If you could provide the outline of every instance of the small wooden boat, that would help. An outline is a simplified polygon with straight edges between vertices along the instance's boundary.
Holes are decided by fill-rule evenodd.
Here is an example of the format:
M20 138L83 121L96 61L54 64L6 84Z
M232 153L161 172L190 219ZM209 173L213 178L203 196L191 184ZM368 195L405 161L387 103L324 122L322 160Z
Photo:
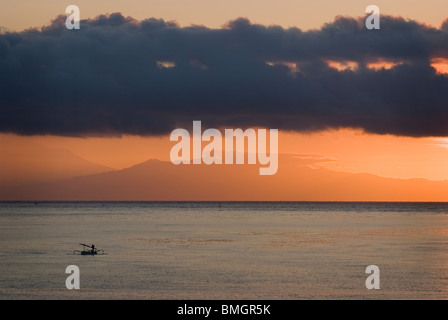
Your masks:
M83 250L75 250L74 249L73 254L86 255L104 255L105 253L103 249L99 249L94 246L93 244L91 245L81 243L79 244L83 246Z

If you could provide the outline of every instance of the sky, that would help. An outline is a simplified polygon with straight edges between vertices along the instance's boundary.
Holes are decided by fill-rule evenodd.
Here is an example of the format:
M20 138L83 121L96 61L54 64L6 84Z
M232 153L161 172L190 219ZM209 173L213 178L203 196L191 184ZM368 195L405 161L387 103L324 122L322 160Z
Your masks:
M256 23L268 25L279 25L285 27L298 27L302 29L315 29L320 28L322 24L332 21L336 15L358 16L363 15L366 7L371 4L377 5L382 12L395 16L401 16L430 24L437 27L441 24L446 17L446 11L448 4L443 0L430 0L426 1L412 0L379 0L373 1L341 0L337 1L325 0L311 1L289 0L229 0L225 1L215 0L129 0L125 2L121 0L98 0L94 1L84 0L73 1L45 0L40 1L28 0L9 1L4 0L0 2L1 9L0 16L1 25L17 31L32 27L39 27L46 24L57 15L65 13L65 9L68 5L75 4L81 8L81 18L93 18L98 15L116 12L121 12L125 15L140 20L151 17L177 21L181 26L196 25L204 25L211 28L217 28L238 17L245 17Z
M18 157L33 158L37 149L28 147L31 142L47 148L64 149L89 162L115 170L127 168L150 159L169 161L169 153L173 143L169 141L169 133L176 128L191 128L192 120L201 120L210 128L266 127L279 129L279 152L307 161L309 167L349 173L367 173L386 178L448 180L448 89L448 3L444 1L375 1L381 12L381 30L366 30L364 23L368 1L233 1L178 0L160 1L77 1L81 14L81 29L68 31L65 27L65 6L76 3L60 1L21 1L0 1L0 26L18 32L1 35L0 40L0 138L4 154L10 154L11 161L0 162L0 173L14 171L21 182L30 172L30 161L15 161Z

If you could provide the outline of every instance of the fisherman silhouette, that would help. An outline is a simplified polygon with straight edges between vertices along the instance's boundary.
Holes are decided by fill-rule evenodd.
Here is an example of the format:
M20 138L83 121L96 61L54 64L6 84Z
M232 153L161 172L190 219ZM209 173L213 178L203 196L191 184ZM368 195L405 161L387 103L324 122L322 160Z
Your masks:
M95 253L95 247L93 243L91 247L91 252L94 253Z

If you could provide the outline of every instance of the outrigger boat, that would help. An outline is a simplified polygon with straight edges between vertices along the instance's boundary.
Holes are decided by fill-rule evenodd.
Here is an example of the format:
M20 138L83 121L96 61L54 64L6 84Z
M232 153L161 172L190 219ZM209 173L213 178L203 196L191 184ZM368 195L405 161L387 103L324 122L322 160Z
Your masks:
M92 244L91 246L86 244L81 243L79 244L83 246L83 250L75 250L74 249L73 254L88 255L102 255L106 254L103 249L99 249L97 248Z

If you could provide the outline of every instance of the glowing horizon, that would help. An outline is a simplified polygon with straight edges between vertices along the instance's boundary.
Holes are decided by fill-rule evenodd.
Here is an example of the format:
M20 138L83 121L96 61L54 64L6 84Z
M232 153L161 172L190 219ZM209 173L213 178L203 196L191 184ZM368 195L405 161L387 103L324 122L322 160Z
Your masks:
M448 155L448 138L437 137L419 138L400 137L389 135L377 135L364 133L359 130L345 129L307 133L296 133L279 131L279 154L289 154L304 157L311 155L316 156L313 163L308 164L313 167L320 167L339 172L358 173L368 173L383 177L407 179L414 178L423 178L434 181L448 180L448 168L443 165ZM169 141L169 135L157 137L146 137L126 135L119 137L98 137L84 138L49 136L37 136L27 137L10 134L0 134L0 140L4 146L14 144L20 148L21 144L27 141L37 143L48 148L65 149L82 158L97 164L117 170L128 168L151 159L170 161L170 150L175 143Z

